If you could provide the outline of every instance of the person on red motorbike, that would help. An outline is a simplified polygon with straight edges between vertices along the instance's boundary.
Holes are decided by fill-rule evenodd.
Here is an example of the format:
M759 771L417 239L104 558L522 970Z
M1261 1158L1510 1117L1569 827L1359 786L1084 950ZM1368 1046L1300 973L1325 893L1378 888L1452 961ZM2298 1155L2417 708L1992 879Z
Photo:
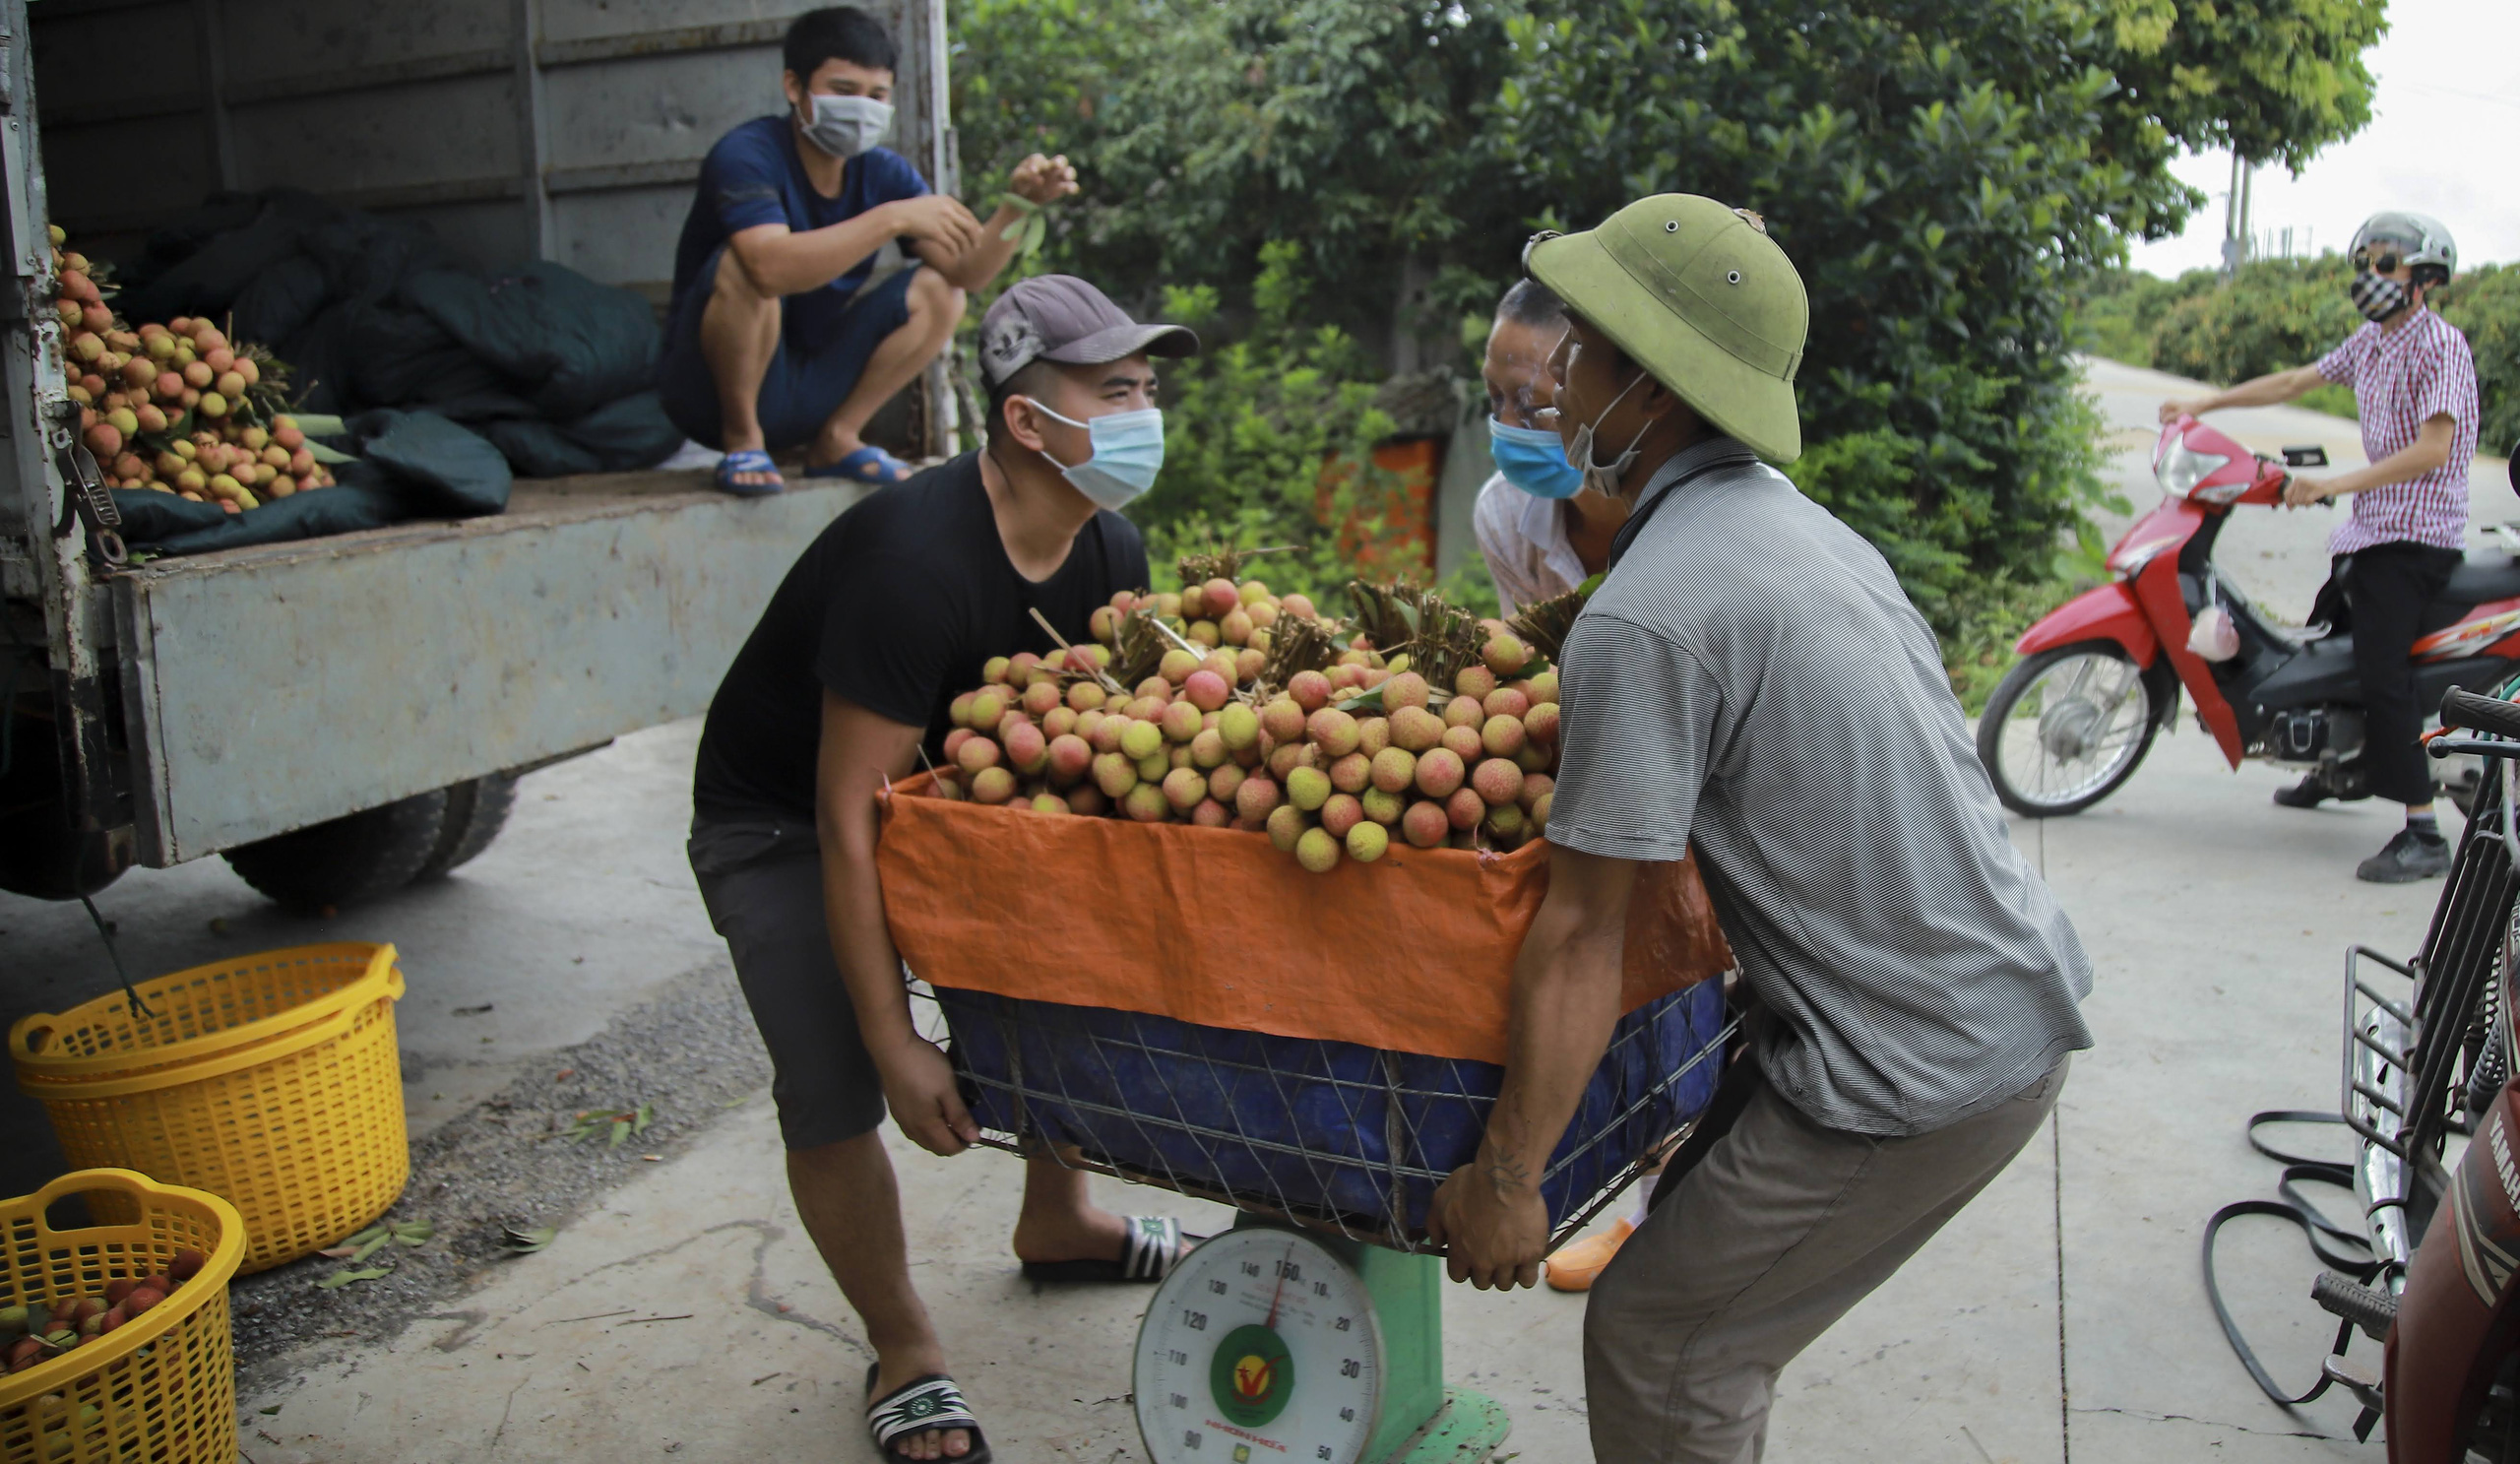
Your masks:
M2427 307L2427 295L2447 286L2456 268L2456 245L2440 223L2421 214L2384 211L2359 228L2348 251L2356 273L2348 293L2369 322L2313 364L2263 376L2210 396L2161 404L2163 422L2225 408L2282 404L2325 383L2349 384L2355 392L2367 467L2320 477L2294 477L2284 498L2294 508L2352 494L2352 516L2331 535L2332 573L2313 605L2311 620L2351 634L2365 700L2367 792L2407 805L2406 826L2356 871L2362 880L2397 884L2444 873L2451 857L2432 810L2432 776L2419 741L2423 709L2417 707L2411 654L2415 640L2456 617L2434 605L2465 551L2469 469L2476 452L2481 408L2473 358L2466 337ZM2274 796L2284 806L2310 808L2329 796L2361 796L2365 790L2334 789L2319 771Z

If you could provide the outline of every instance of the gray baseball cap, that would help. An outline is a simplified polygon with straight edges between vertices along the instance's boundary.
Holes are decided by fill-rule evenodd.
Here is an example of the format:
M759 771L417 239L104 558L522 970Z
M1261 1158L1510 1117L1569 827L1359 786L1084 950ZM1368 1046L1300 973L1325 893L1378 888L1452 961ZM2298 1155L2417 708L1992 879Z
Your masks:
M1051 275L1023 280L1003 292L984 315L979 332L979 359L984 379L992 391L1037 358L1062 364L1094 365L1120 360L1141 353L1169 357L1187 356L1199 350L1198 337L1185 326L1136 323L1091 284L1073 276Z

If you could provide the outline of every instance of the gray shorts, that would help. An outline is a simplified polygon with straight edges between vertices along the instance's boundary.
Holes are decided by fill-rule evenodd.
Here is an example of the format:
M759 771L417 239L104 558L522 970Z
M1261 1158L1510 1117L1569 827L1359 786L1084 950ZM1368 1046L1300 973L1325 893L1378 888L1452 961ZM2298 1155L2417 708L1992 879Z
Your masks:
M728 945L736 975L774 1066L773 1094L785 1146L793 1152L853 1138L877 1128L887 1114L879 1076L862 1043L852 1006L831 948L824 911L821 865L815 830L809 822L766 819L696 821L686 849L714 927Z

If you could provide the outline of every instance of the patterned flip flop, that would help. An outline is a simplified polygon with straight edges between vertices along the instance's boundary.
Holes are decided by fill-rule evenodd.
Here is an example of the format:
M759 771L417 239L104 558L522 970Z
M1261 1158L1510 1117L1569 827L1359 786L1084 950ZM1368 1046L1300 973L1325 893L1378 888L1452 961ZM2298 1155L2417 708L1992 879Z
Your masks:
M976 1419L956 1383L944 1373L930 1373L914 1379L880 1400L870 1398L880 1370L877 1365L868 1366L866 1423L876 1449L887 1459L905 1458L890 1447L895 1440L926 1432L959 1430L969 1432L971 1450L961 1456L942 1456L954 1464L990 1464L992 1454Z
M769 453L758 450L737 450L724 453L716 469L716 484L722 491L740 496L765 496L783 492L786 485ZM769 481L744 483L733 480L737 474L768 474Z
M1177 1220L1164 1217L1127 1217L1124 1254L1118 1259L1098 1258L1051 1262L1023 1262L1021 1272L1025 1278L1039 1282L1091 1283L1158 1282L1166 1278L1198 1238L1184 1236Z

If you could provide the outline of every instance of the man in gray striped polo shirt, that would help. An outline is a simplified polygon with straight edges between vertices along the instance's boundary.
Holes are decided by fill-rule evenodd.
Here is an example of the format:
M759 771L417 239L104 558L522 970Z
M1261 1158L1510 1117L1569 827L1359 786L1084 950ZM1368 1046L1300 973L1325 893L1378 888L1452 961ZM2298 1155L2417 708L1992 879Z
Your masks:
M1559 428L1591 487L1632 502L1608 571L1562 648L1562 766L1548 827L1551 885L1520 954L1507 1076L1479 1156L1439 1190L1429 1228L1450 1246L1452 1275L1486 1288L1534 1284L1547 1240L1538 1182L1618 1016L1622 932L1637 863L1699 857L1751 1006L1752 1059L1735 1063L1710 1119L1664 1179L1657 1206L1590 1292L1585 1352L1591 1433L1600 1459L1734 1464L1760 1456L1775 1378L1788 1362L1914 1253L2027 1144L2056 1101L2070 1051L2091 1045L2077 1005L2090 987L2089 958L2044 883L2013 848L1928 630L1878 552L1759 459L1792 462L1801 447L1792 382L1808 326L1802 283L1756 217L1693 195L1660 195L1628 206L1591 233L1535 239L1526 270L1565 299L1573 325L1550 361Z

